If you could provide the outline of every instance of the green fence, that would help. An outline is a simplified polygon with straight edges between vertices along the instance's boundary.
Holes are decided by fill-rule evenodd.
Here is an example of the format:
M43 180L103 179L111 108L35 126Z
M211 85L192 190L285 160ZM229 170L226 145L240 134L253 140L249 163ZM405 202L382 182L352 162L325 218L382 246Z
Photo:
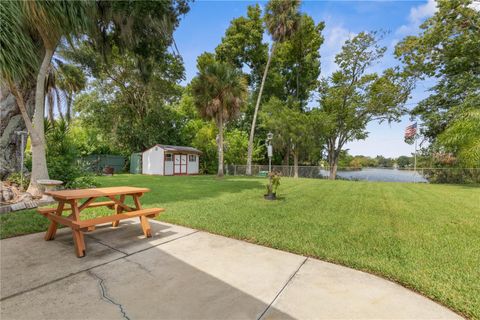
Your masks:
M102 173L105 167L111 167L114 169L114 173L117 173L126 171L126 158L122 156L116 155L107 155L103 154L101 155L90 155L81 159L83 162L87 170L97 173Z
M135 174L141 174L142 172L142 153L133 153L130 158L130 173Z

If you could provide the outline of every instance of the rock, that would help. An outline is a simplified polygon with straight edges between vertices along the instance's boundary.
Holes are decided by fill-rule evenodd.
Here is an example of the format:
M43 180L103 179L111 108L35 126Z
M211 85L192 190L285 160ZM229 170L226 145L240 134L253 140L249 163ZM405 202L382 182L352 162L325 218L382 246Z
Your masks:
M26 207L27 208L29 209L37 207L37 202L35 201L29 200L31 201L26 201L24 202Z
M19 202L11 205L11 210L14 211L22 210L27 208L25 202Z
M21 194L18 199L19 202L25 202L32 201L33 197L30 193L24 192L26 193Z
M1 199L0 200L3 202L9 202L14 199L15 195L11 187L2 187Z

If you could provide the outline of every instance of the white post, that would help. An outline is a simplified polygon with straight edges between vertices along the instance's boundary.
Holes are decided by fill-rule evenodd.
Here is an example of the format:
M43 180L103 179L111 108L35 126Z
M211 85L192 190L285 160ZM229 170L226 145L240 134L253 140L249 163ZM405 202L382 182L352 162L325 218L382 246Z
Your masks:
M269 141L267 146L267 150L269 161L269 174L271 171L271 161L273 154L273 149L270 141Z

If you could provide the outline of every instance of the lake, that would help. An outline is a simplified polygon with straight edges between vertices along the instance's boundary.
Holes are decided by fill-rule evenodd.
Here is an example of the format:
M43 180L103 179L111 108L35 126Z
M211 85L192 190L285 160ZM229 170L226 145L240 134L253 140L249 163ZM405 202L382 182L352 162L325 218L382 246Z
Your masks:
M406 170L391 169L377 168L363 168L362 170L348 171L338 171L336 175L344 179L353 180L382 181L387 182L416 182L429 183L419 172L415 172ZM329 173L327 170L320 170L320 176L328 177Z

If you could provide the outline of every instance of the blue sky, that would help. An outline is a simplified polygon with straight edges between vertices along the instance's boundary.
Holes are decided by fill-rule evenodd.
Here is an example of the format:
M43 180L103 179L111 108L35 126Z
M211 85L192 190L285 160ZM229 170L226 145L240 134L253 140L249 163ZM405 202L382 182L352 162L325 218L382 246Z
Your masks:
M362 31L381 30L389 32L382 42L388 49L383 60L373 67L372 71L380 72L385 68L390 67L398 63L393 56L393 46L405 36L417 33L419 24L435 13L436 8L434 0L424 1L302 1L301 11L310 15L316 22L325 21L326 25L324 32L325 41L321 48L321 60L322 76L329 76L336 68L334 61L335 54L339 52L344 41ZM186 71L186 80L184 84L188 83L196 74L196 57L205 51L212 52L219 43L230 22L234 18L246 14L247 6L257 3L264 7L265 1L197 1L191 4L191 10L182 20L180 26L175 33L175 39L180 52L184 60ZM366 140L351 142L346 147L352 155L361 154L371 156L382 155L390 157L397 157L401 155L408 155L414 151L412 146L404 143L403 138L404 129L410 123L409 117L405 115L400 123L384 124L370 123L367 128L370 133ZM433 85L432 80L418 84L407 104L409 108L428 95L427 89ZM265 35L265 41L269 36Z

